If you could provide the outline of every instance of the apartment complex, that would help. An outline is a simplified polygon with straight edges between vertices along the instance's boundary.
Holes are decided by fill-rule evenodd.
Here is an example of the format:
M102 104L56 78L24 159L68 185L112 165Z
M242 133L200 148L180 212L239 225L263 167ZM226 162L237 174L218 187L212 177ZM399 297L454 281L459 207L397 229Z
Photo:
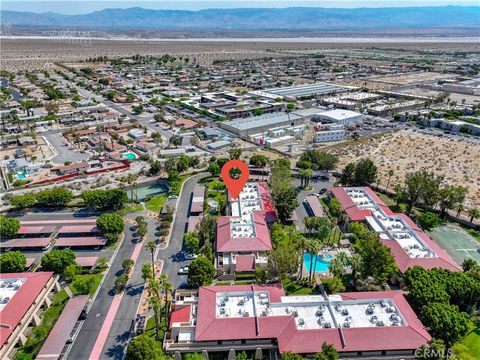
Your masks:
M424 233L409 217L402 213L394 213L375 193L370 187L335 187L331 192L339 201L350 221L362 221L371 229L377 233L382 243L390 249L395 259L400 272L405 272L409 267L420 266L428 269L435 268L442 268L458 272L462 268L453 260Z
M230 215L217 218L217 235L215 247L216 253L215 265L221 279L233 279L235 274L253 272L256 267L266 266L268 262L267 252L273 248L267 223L274 221L276 217L275 210L267 184L263 182L256 183L248 182L245 186L237 199L233 200L229 194L228 198L227 213Z
M256 356L267 356L272 353L292 352L307 355L319 352L323 342L333 344L342 356L351 357L362 356L369 357L394 356L399 358L403 356L412 357L416 349L429 341L431 337L413 311L401 291L343 293L329 296L312 295L298 296L286 296L282 285L267 285L210 286L202 287L197 291L184 291L180 290L176 292L168 331L164 341L164 348L167 353L210 352L255 351Z
M42 311L51 305L51 297L52 293L59 290L58 277L51 272L25 272L23 273L0 273L0 317L1 321L0 332L0 359L7 359L12 358L16 345L25 345L29 329L40 324Z

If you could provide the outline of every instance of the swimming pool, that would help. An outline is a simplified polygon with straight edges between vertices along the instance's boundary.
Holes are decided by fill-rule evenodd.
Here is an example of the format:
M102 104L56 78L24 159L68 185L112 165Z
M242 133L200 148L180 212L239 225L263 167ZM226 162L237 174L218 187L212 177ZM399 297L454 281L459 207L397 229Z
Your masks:
M17 173L16 176L18 179L25 179L26 177L25 173L21 172L19 173Z
M123 154L123 158L125 158L129 160L135 160L139 157L134 153L132 152L128 152Z
M325 254L324 256L318 255L314 255L307 253L305 253L303 259L305 267L305 271L309 272L310 270L310 265L312 261L313 263L313 272L326 272L329 268L329 264L333 257L329 254ZM316 258L316 263L315 260L315 256Z

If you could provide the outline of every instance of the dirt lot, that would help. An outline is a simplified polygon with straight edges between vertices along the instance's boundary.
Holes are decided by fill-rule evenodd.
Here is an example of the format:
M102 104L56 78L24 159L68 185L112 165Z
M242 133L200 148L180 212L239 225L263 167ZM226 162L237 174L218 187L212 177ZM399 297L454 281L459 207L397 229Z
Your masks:
M403 181L406 173L412 172L424 168L437 174L445 176L445 183L468 186L468 196L465 204L467 208L480 206L480 145L468 142L437 137L416 132L402 130L397 132L363 139L356 142L349 142L330 147L329 150L340 155L340 163L338 168L342 169L347 163L365 157L371 158L377 165L379 169L380 183L386 185L389 170L393 168L394 174L391 179L389 187L393 187L395 184Z
M90 46L75 44L63 43L57 40L39 38L35 39L1 39L2 55L2 68L8 71L41 69L48 68L55 62L70 62L81 61L91 57L103 56L116 57L127 57L135 54L148 55L160 55L164 54L183 55L195 57L200 64L209 64L215 59L226 60L230 59L234 60L289 56L298 52L310 49L330 49L369 48L373 45L378 48L400 48L410 50L440 49L474 51L479 49L480 45L469 42L446 42L434 41L404 42L386 39L372 42L368 39L361 39L357 41L348 42L349 40L334 42L320 39L316 42L280 41L273 39L269 41L239 41L231 40L227 41L219 40L213 41L203 40L167 41L141 40L124 40L120 41L104 40L93 40Z

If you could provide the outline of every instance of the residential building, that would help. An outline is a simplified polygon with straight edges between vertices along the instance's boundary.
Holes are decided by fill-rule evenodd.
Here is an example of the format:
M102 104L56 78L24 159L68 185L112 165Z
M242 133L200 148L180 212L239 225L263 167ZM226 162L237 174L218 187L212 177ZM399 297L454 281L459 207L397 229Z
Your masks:
M20 345L25 345L29 331L32 327L40 325L42 311L51 306L53 293L59 290L58 280L58 276L51 272L26 272L22 273L0 273L0 316L1 320L0 333L0 359L12 359L16 347Z
M390 249L396 261L399 271L403 274L409 267L420 266L427 269L436 268L442 268L454 271L460 271L461 267L453 260L422 231L409 217L402 213L394 213L375 193L370 187L336 187L331 190L331 195L337 198L350 221L362 221L371 229L377 233L381 242Z
M192 352L223 353L226 359L228 353L246 351L255 351L257 358L273 357L276 353L291 352L307 356L321 351L321 347L324 342L331 344L336 348L342 357L413 358L415 350L429 341L431 337L412 309L401 291L363 292L342 293L328 296L312 295L287 296L280 284L266 285L210 286L202 287L197 291L176 290L169 325L164 341L164 348L167 353L178 356L182 353Z
M275 208L267 184L262 182L256 183L248 182L245 186L237 199L231 199L230 194L226 212L230 215L217 218L217 236L215 246L216 253L215 264L220 278L227 279L233 279L236 273L244 273L253 272L256 267L264 267L268 264L267 252L273 248L267 223L276 220Z

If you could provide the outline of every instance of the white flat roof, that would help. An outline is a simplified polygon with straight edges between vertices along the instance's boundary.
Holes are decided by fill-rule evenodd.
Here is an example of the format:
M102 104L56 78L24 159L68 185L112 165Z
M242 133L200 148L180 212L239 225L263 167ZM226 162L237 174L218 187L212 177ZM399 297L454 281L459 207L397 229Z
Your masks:
M20 288L25 283L26 279L22 278L9 278L0 280L0 311L4 310L3 309L13 297Z
M233 292L217 293L216 306L216 318L223 318L278 316L294 316L298 330L299 329L341 328L388 326L395 326L406 325L406 321L392 299L341 300L341 298L333 296L327 299L322 296L283 296L280 303L270 303L268 292L258 292L246 291L244 292Z
M387 215L377 203L363 189L355 188L346 188L346 193L359 209L363 209L372 211L373 216L367 216L366 220L374 231L378 233L381 239L388 240L393 240L397 242L411 258L415 258L438 257L438 256L401 217Z
M230 227L230 234L232 238L242 237L247 238L255 236L255 228L253 225L253 211L262 210L259 192L256 183L252 182L247 182L236 200L230 200L231 216L237 218L232 220Z
M355 117L362 116L362 114L357 112L343 109L334 109L336 110L332 110L320 113L320 117L327 117L336 120L343 120Z

